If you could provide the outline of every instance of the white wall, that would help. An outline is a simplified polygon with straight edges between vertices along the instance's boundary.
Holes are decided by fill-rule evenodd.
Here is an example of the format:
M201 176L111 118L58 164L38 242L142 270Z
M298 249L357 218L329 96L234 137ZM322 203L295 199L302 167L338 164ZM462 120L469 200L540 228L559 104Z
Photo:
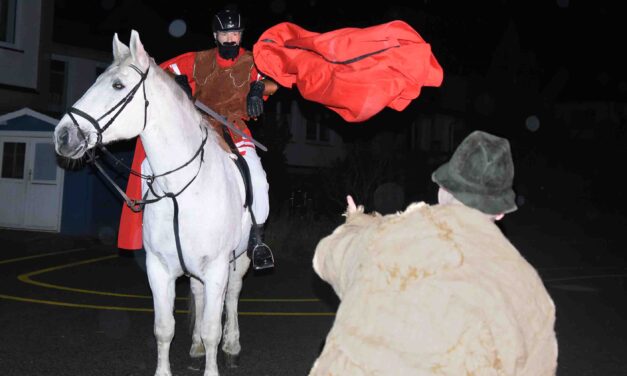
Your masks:
M56 54L51 54L51 59L63 61L67 63L65 80L66 84L65 103L59 108L55 108L51 105L48 109L52 110L64 110L81 98L84 93L92 86L96 79L96 68L101 67L105 68L109 65L102 61L79 57Z
M0 42L0 84L33 89L37 89L38 75L38 66L40 42L40 34L42 0L28 0L24 1L16 0L16 7L15 34L15 43L11 44L10 43Z

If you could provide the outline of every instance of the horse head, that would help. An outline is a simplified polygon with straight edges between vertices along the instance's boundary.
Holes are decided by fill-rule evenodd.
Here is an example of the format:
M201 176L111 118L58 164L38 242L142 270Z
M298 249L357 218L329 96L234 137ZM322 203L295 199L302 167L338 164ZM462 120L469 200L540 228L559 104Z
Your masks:
M86 151L96 146L123 139L128 139L138 136L145 127L147 106L145 82L150 70L152 60L143 47L137 32L133 29L130 40L130 47L121 42L116 33L113 38L113 63L99 76L95 82L75 104L66 113L55 128L54 137L56 151L59 155L75 159L81 158Z

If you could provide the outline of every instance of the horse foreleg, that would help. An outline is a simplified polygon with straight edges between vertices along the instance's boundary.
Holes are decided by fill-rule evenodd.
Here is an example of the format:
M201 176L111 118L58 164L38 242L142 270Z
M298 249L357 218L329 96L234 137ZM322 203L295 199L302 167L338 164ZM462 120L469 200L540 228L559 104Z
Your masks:
M225 304L226 318L223 330L223 342L222 349L225 354L226 365L232 368L238 366L238 359L241 348L239 339L240 335L238 320L238 301L242 286L243 277L247 271L250 264L250 261L246 255L242 255L234 261L236 263L234 268L232 267L229 268L229 277L225 300Z
M194 301L193 308L193 312L189 312L192 315L193 323L192 344L190 350L190 357L195 358L200 357L205 355L205 351L201 336L201 330L204 305L204 287L201 281L191 277L190 282L190 286Z
M229 263L225 260L224 262L216 261L207 270L203 279L204 283L204 299L205 305L202 315L203 319L200 328L201 337L205 348L205 369L204 376L218 376L217 357L217 348L220 341L221 333L221 319L228 276Z
M155 317L154 324L154 333L157 341L158 361L155 376L171 376L169 357L169 351L171 342L174 335L175 320L174 319L173 310L175 295L175 277L169 274L167 269L158 258L150 253L147 253L146 264L148 277L153 297Z

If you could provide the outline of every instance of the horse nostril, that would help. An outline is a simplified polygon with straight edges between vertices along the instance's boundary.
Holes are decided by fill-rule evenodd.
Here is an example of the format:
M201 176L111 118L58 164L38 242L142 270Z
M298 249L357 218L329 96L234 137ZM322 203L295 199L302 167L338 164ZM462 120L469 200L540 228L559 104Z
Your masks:
M69 142L70 135L66 127L59 132L57 136L57 140L59 145L67 145Z

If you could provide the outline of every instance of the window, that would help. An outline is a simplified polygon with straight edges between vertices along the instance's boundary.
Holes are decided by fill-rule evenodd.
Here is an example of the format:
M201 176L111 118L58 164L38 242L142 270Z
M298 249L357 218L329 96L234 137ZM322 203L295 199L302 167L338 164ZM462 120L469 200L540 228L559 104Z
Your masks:
M16 0L0 0L0 42L4 42L12 44L15 43L15 30L16 8Z
M306 139L312 141L318 141L324 143L330 143L330 132L328 127L321 123L319 115L317 116L315 121L306 120Z
M67 63L63 61L59 60L51 60L50 71L50 104L56 107L61 107L61 108L65 106L66 76L66 69Z
M306 126L306 139L309 140L317 140L317 124L314 122L307 120L305 120Z
M325 142L329 142L330 138L330 133L329 128L324 125L320 123L318 125L319 137L319 141Z
M26 143L18 142L5 142L3 149L1 178L24 179L24 173L25 155Z
M35 156L33 170L33 179L39 181L46 181L54 183L57 178L57 166L56 157L54 146L52 143L42 143L40 142L35 145Z

